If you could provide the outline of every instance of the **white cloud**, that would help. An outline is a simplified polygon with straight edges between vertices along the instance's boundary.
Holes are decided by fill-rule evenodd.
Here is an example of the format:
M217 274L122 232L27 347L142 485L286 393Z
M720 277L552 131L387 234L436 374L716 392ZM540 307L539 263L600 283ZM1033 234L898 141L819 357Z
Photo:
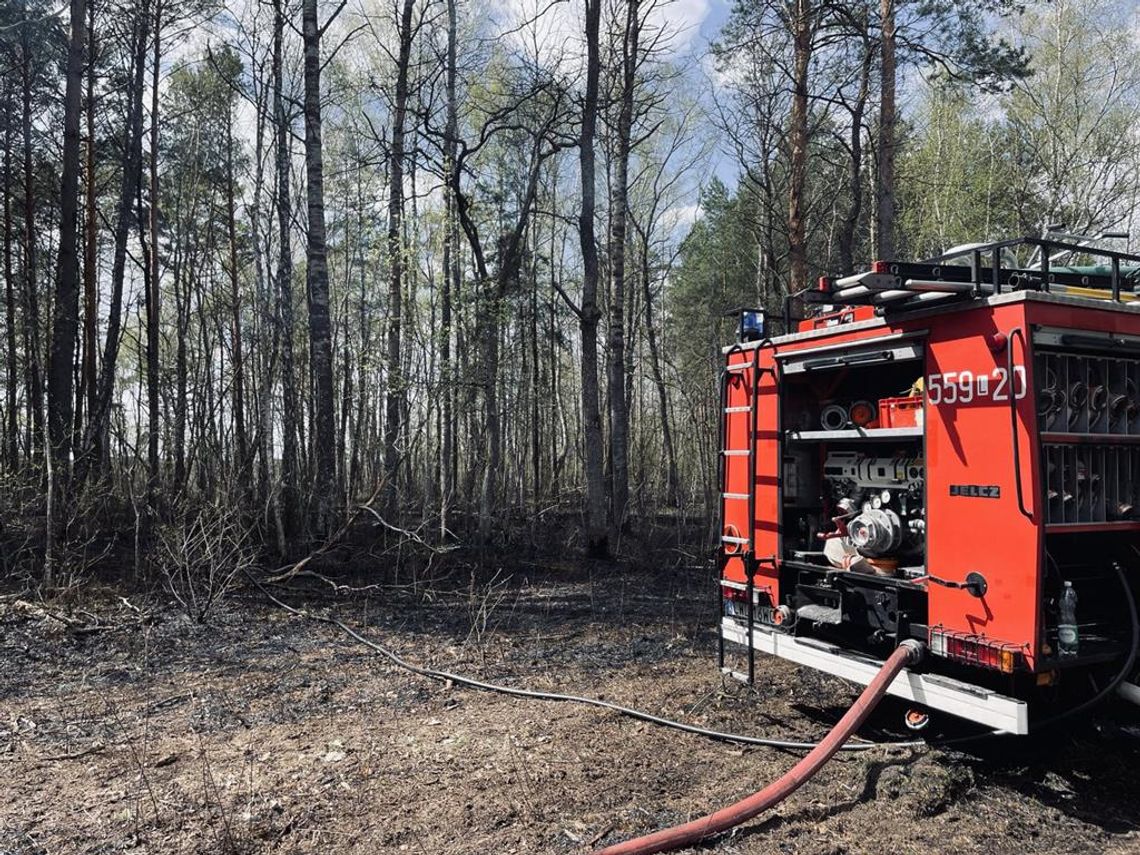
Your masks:
M709 16L711 9L711 0L674 0L661 4L653 10L649 20L654 25L666 25L666 32L672 34L670 46L673 53L683 53L691 47L694 41L699 39L702 25Z
M663 217L663 224L666 230L675 235L682 236L688 232L701 214L701 209L698 203L674 206L666 211Z

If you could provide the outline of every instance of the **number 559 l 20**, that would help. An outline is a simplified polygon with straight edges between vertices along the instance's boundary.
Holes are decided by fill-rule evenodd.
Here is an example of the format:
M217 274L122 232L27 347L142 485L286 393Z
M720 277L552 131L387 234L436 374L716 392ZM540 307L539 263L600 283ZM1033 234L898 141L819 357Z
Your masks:
M1011 384L1008 370L1004 367L997 367L989 374L975 374L968 370L931 374L925 382L929 402L933 405L948 404L968 404L986 398L996 402L1009 401L1011 392L1017 400L1027 395L1027 379L1025 366L1015 366L1013 372L1014 376Z

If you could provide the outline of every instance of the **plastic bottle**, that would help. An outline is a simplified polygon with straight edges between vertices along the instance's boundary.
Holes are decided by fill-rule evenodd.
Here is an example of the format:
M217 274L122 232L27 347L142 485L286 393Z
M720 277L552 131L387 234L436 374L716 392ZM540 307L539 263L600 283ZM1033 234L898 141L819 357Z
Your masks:
M1079 642L1079 637L1076 616L1076 610L1078 599L1076 592L1069 581L1065 581L1062 596L1060 602L1060 619L1058 627L1058 645L1060 656L1072 656L1078 654Z

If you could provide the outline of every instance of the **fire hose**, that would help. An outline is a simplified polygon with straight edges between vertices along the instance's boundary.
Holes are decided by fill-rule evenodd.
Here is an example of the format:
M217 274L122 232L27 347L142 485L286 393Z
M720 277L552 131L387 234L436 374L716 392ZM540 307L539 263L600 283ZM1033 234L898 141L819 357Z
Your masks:
M706 838L726 831L754 817L781 802L817 773L856 731L886 694L888 688L905 666L918 663L926 647L916 640L905 640L887 659L878 673L848 711L820 743L779 779L752 795L704 817L600 850L595 855L649 855L693 845Z
M671 851L694 844L708 837L727 831L778 804L818 772L857 730L882 699L891 683L903 668L921 661L926 646L916 640L905 640L892 654L853 705L822 741L783 776L760 791L725 808L690 822L605 848L594 855L643 855ZM1039 728L1048 727L1087 711L1122 686L1135 665L1140 649L1140 619L1132 590L1121 566L1115 562L1113 566L1123 590L1131 625L1131 642L1123 665L1112 680L1091 698L1064 712L1038 723ZM995 732L945 741L942 745L964 744L999 735ZM1140 556L1140 548L1133 546L1133 550Z

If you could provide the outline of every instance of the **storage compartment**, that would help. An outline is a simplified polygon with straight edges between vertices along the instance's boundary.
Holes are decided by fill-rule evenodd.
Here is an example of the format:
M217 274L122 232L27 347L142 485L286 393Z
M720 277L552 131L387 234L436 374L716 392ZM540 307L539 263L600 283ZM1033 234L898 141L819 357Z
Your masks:
M1136 508L1140 501L1140 354L1125 337L1081 332L1044 331L1036 333L1039 350L1036 359L1037 412L1042 441L1042 475L1047 523L1052 527L1096 527L1108 529L1140 524Z
M826 437L810 435L820 432L854 431L866 432L893 427L882 422L882 401L917 398L917 406L909 407L910 422L903 414L895 428L921 428L922 398L911 393L924 371L923 349L920 343L894 342L888 345L847 351L824 348L816 352L790 354L780 359L781 405L781 420L784 430L803 434L802 439Z
M1067 524L1133 522L1137 520L1137 505L1140 498L1137 493L1137 480L1140 475L1140 447L1135 445L1047 444L1043 446L1046 492L1047 524Z
M925 562L925 522L924 397L913 392L921 387L925 354L921 341L894 341L863 348L824 348L814 353L793 353L783 357L780 391L781 423L783 427L782 533L784 558L806 562L830 572L839 570L887 578L920 574Z

